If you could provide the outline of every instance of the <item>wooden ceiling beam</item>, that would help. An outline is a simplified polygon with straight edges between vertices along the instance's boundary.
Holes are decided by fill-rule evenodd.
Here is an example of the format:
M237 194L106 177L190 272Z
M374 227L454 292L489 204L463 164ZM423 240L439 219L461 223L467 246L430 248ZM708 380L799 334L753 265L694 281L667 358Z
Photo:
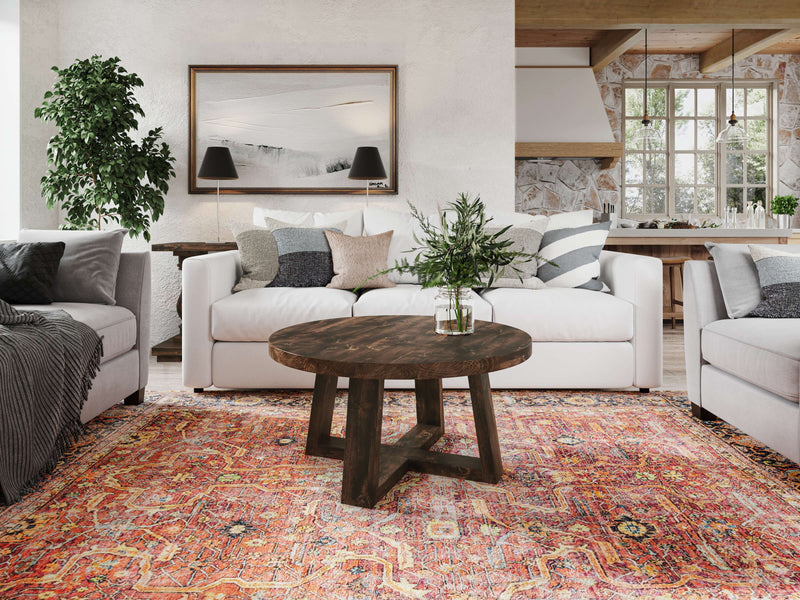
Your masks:
M800 34L800 29L766 30L754 29L749 29L737 32L734 37L734 63L738 61L763 50L775 44L788 38L794 37ZM729 36L728 38L700 54L700 71L707 74L721 70L731 65L731 40Z
M712 25L730 28L767 29L780 29L800 27L800 3L795 0L727 0L723 4L701 0L673 0L666 2L643 2L639 0L560 0L556 2L549 0L515 0L516 10L516 28L523 29L587 28L598 29L623 29L642 28L654 25Z
M626 29L624 30L614 30L610 31L597 43L590 48L590 63L592 68L596 73L623 54L630 48L639 42L644 37L644 29Z

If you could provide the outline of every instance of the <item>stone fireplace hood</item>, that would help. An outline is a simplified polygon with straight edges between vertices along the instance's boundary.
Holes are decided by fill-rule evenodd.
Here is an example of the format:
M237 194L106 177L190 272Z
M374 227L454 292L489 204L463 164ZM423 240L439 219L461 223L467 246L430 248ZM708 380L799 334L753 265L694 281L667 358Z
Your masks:
M610 168L616 165L622 154L622 144L615 141L593 72L590 67L516 67L516 159L547 158L592 158L601 160L601 168Z

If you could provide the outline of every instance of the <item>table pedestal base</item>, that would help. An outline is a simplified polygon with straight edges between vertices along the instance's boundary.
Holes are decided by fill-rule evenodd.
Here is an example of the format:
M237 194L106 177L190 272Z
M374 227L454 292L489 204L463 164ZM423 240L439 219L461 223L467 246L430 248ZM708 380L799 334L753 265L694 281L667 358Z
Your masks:
M502 465L488 374L469 375L470 391L480 457L475 457L429 451L429 448L444 434L442 387L441 379L415 380L417 424L394 444L381 444L384 382L379 379L350 379L345 438L330 435L336 390L337 376L317 374L315 383L306 448L306 455L343 459L342 504L372 508L408 470L497 484L502 474Z

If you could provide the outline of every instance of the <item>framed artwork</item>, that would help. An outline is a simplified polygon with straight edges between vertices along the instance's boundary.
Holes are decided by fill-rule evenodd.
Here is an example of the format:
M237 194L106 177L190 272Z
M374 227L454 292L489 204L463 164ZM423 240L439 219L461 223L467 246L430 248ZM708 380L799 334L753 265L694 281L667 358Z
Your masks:
M397 194L397 66L345 65L273 65L247 66L189 65L189 194L216 194L216 181L198 179L197 174L208 146L229 147L239 179L221 181L220 194L365 194L365 182L347 178L357 148L362 146L378 147L388 179L373 182L369 194Z

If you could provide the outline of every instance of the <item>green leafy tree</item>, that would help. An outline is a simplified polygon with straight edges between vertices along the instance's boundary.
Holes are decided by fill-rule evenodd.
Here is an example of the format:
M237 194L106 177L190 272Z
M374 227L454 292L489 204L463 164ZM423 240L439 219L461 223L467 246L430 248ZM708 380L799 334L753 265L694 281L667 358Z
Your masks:
M164 196L168 191L170 178L176 176L173 167L174 159L167 144L161 141L162 127L153 129L137 144L129 134L138 130L137 117L144 117L144 112L134 97L133 90L144 85L139 77L120 66L118 57L106 59L96 55L89 59L77 60L65 69L51 68L59 75L52 90L45 93L42 105L34 110L35 117L55 124L59 130L50 140L46 153L51 167L41 181L43 197L50 209L59 204L66 214L67 229L102 229L104 224L117 223L129 229L130 237L141 235L150 241L149 227L164 213Z

